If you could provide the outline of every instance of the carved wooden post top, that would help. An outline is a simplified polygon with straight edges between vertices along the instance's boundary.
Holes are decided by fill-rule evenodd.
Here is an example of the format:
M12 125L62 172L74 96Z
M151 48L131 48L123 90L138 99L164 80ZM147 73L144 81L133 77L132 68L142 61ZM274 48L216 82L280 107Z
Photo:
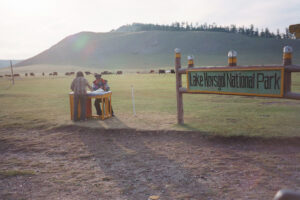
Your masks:
M188 61L188 68L193 68L194 66L194 57L195 56L191 55L187 57Z
M237 64L237 52L234 50L230 50L228 53L228 66L236 66Z
M284 66L291 65L292 63L292 58L293 48L290 46L284 46L283 51L283 64Z

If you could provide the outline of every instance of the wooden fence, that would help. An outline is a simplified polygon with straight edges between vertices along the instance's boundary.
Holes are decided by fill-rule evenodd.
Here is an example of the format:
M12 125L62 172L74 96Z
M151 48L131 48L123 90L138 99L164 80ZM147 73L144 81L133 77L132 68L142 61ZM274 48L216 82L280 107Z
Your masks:
M228 66L214 67L194 67L194 60L193 56L188 56L188 68L181 68L181 54L180 49L176 48L175 53L176 89L177 103L177 121L179 125L184 123L183 99L182 97L184 93L193 94L216 94L239 95L260 96L293 99L300 100L300 93L295 93L291 91L291 72L300 72L300 65L292 65L292 47L286 45L283 49L283 62L281 65L271 66L237 66L237 51L228 51ZM187 75L187 88L182 87L182 75Z

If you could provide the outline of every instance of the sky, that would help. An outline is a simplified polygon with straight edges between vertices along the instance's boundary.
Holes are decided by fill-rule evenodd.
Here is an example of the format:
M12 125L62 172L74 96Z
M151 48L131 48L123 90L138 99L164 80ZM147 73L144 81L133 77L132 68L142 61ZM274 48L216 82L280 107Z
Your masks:
M267 27L275 33L278 28L282 33L289 25L300 23L300 0L232 0L228 1L220 0L188 0L182 1L166 0L73 0L0 0L0 59L25 59L33 56L49 48L67 36L73 34L83 31L102 32L108 32L120 26L136 22L141 23L170 24L177 21L180 22L185 21L202 24L206 23L210 24L214 23L224 26L235 24L239 26L249 26L252 24L259 29Z

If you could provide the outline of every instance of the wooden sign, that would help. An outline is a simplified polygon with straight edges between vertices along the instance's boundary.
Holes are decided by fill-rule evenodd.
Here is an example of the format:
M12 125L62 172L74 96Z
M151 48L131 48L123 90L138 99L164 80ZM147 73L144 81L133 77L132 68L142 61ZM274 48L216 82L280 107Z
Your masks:
M297 39L300 39L300 24L296 24L294 25L290 25L289 28L289 32L293 34L294 34Z
M207 68L203 69L192 69L186 71L187 77L187 93L209 93L220 94L243 95L259 96L272 97L283 97L284 91L284 68L259 67L255 68L251 68L237 69L232 68L226 69L216 69L218 68L210 69Z

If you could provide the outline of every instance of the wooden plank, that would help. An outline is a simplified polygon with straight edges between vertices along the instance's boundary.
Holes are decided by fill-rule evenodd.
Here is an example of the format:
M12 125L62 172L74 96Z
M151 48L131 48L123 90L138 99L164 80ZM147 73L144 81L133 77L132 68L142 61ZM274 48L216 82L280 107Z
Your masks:
M280 65L268 66L260 65L261 66L257 65L258 66L236 66L232 68L227 66L218 66L208 67L210 66L205 67L201 67L187 68L181 68L177 71L181 74L186 74L186 71L189 70L194 70L211 69L211 70L218 69L222 69L226 70L235 69L235 70L242 69L242 70L253 69L262 68L262 67L266 69L269 68L275 69L278 68L280 69L284 66Z
M294 93L290 92L285 94L285 98L292 99L300 100L300 93Z
M287 65L289 66L285 66L285 71L288 72L300 72L300 66L298 65Z

